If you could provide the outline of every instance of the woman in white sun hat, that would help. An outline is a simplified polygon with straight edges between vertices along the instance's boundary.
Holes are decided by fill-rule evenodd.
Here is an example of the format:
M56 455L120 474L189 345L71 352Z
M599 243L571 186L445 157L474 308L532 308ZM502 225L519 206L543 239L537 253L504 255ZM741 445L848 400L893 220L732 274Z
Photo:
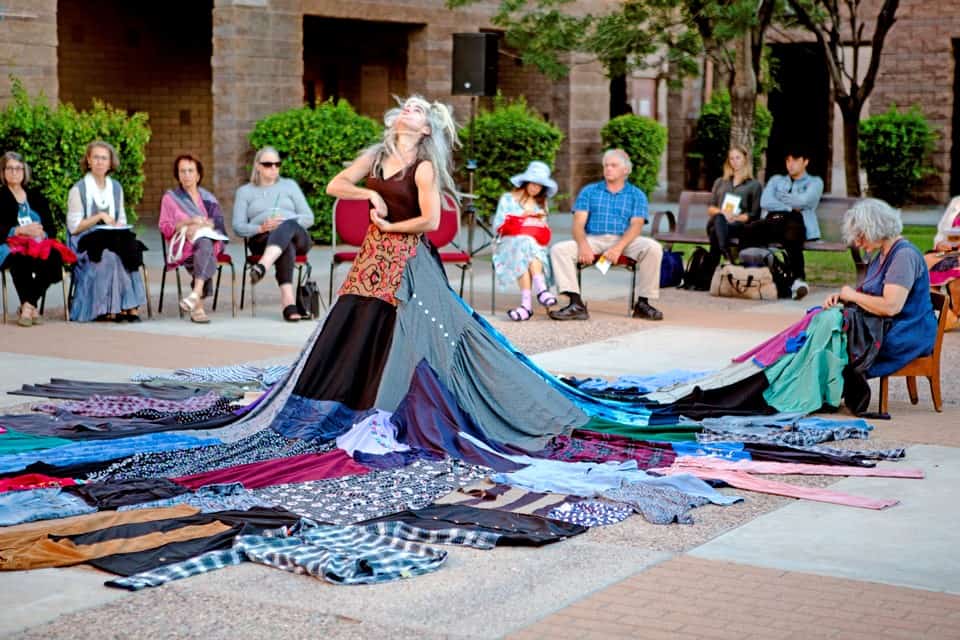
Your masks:
M493 263L499 288L505 289L516 282L521 290L521 304L507 312L513 321L526 321L533 315L533 295L545 308L557 304L557 298L548 290L552 280L549 259L550 229L547 222L547 200L557 193L557 184L551 177L551 170L545 162L532 161L524 172L509 178L515 189L501 195L492 225L498 234L493 253Z

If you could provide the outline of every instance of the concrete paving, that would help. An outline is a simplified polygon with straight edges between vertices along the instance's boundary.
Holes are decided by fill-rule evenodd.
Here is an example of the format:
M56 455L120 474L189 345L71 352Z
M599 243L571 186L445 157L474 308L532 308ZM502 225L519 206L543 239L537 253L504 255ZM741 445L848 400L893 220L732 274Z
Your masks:
M909 466L923 469L927 477L922 480L879 478L848 478L831 485L831 489L868 497L898 499L900 504L885 511L874 511L800 500L727 533L689 553L699 557L795 571L800 571L960 594L960 511L955 506L956 489L960 481L960 449L932 446L913 446L908 449L906 461L898 463L882 463L878 466Z
M81 568L0 573L1 638L23 630L28 638L130 637L262 637L269 633L340 638L404 635L412 637L500 637L593 594L602 599L604 588L678 555L585 536L540 549L501 549L485 552L450 547L448 565L434 574L380 586L344 588L254 565L245 565L134 594L101 587L105 574ZM960 478L960 448L911 445L905 465L922 467L929 476L926 480L845 479L831 486L854 494L900 498L901 505L879 512L805 502L791 502L694 549L692 556L960 594L957 548L958 517L951 490ZM255 360L265 364L291 361L316 324L280 322L275 287L260 285L257 319L250 318L248 308L235 320L224 305L204 327L176 318L174 287L168 288L164 315L136 325L67 325L55 320L55 295L46 326L28 329L0 325L0 390L55 376L97 380L124 380L134 372ZM783 319L797 318L811 301L735 305L720 310L703 304L702 294L679 295L666 293L670 313L662 324L616 319L624 328L618 336L539 353L534 360L553 372L611 376L679 368L714 368L770 335ZM944 414L934 415L928 406L894 405L895 420L882 426L885 439L908 439L921 432L928 442L938 443L938 425L959 425L957 358L945 356L944 391L950 401ZM584 274L596 323L612 325L628 290L627 274L613 271L607 277L588 269ZM488 311L490 287L489 262L479 259L474 278L476 308ZM329 250L311 250L315 278L325 291ZM603 616L642 616L656 605L644 599L619 612L597 612ZM158 254L149 252L154 300L159 292ZM587 637L587 629L559 630L550 636ZM31 400L25 397L0 395L0 407ZM662 536L679 536L675 527L662 527ZM560 336L567 325L545 324ZM604 637L598 620L591 636ZM145 230L147 245L160 244ZM921 431L906 430L913 423L925 425ZM221 304L229 301L229 292L222 290ZM230 249L239 260L239 244Z

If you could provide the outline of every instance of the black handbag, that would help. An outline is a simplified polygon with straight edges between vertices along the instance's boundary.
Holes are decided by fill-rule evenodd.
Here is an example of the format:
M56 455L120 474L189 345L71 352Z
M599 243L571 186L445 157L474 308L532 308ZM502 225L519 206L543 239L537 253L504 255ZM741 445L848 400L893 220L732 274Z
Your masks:
M301 272L301 276L296 291L296 303L298 312L303 319L309 317L315 319L320 317L320 293L319 288L316 282L308 279L312 274L312 267L308 262L305 269Z

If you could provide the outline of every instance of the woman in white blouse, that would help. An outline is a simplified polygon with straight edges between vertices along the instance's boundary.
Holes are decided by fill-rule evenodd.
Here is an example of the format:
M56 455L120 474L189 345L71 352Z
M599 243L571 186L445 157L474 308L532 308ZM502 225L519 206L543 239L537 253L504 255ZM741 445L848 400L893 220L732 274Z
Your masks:
M70 309L71 319L75 321L105 320L139 322L138 308L146 302L145 286L139 268L142 263L142 252L145 248L137 239L127 222L121 185L107 174L119 167L119 157L113 146L100 140L89 143L81 163L81 169L86 175L69 190L67 220L68 242L77 254L78 260L73 272L75 290Z

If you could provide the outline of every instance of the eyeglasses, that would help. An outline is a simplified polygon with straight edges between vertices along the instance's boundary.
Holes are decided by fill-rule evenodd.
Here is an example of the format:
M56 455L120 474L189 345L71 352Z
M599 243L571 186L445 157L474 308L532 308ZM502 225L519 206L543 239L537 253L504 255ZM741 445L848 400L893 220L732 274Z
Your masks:
M4 167L5 172L6 171L13 172L20 172L24 171L24 167L22 166L17 166L9 165Z
M272 162L266 162L262 161L258 164L266 168L278 168L282 165L280 161Z

